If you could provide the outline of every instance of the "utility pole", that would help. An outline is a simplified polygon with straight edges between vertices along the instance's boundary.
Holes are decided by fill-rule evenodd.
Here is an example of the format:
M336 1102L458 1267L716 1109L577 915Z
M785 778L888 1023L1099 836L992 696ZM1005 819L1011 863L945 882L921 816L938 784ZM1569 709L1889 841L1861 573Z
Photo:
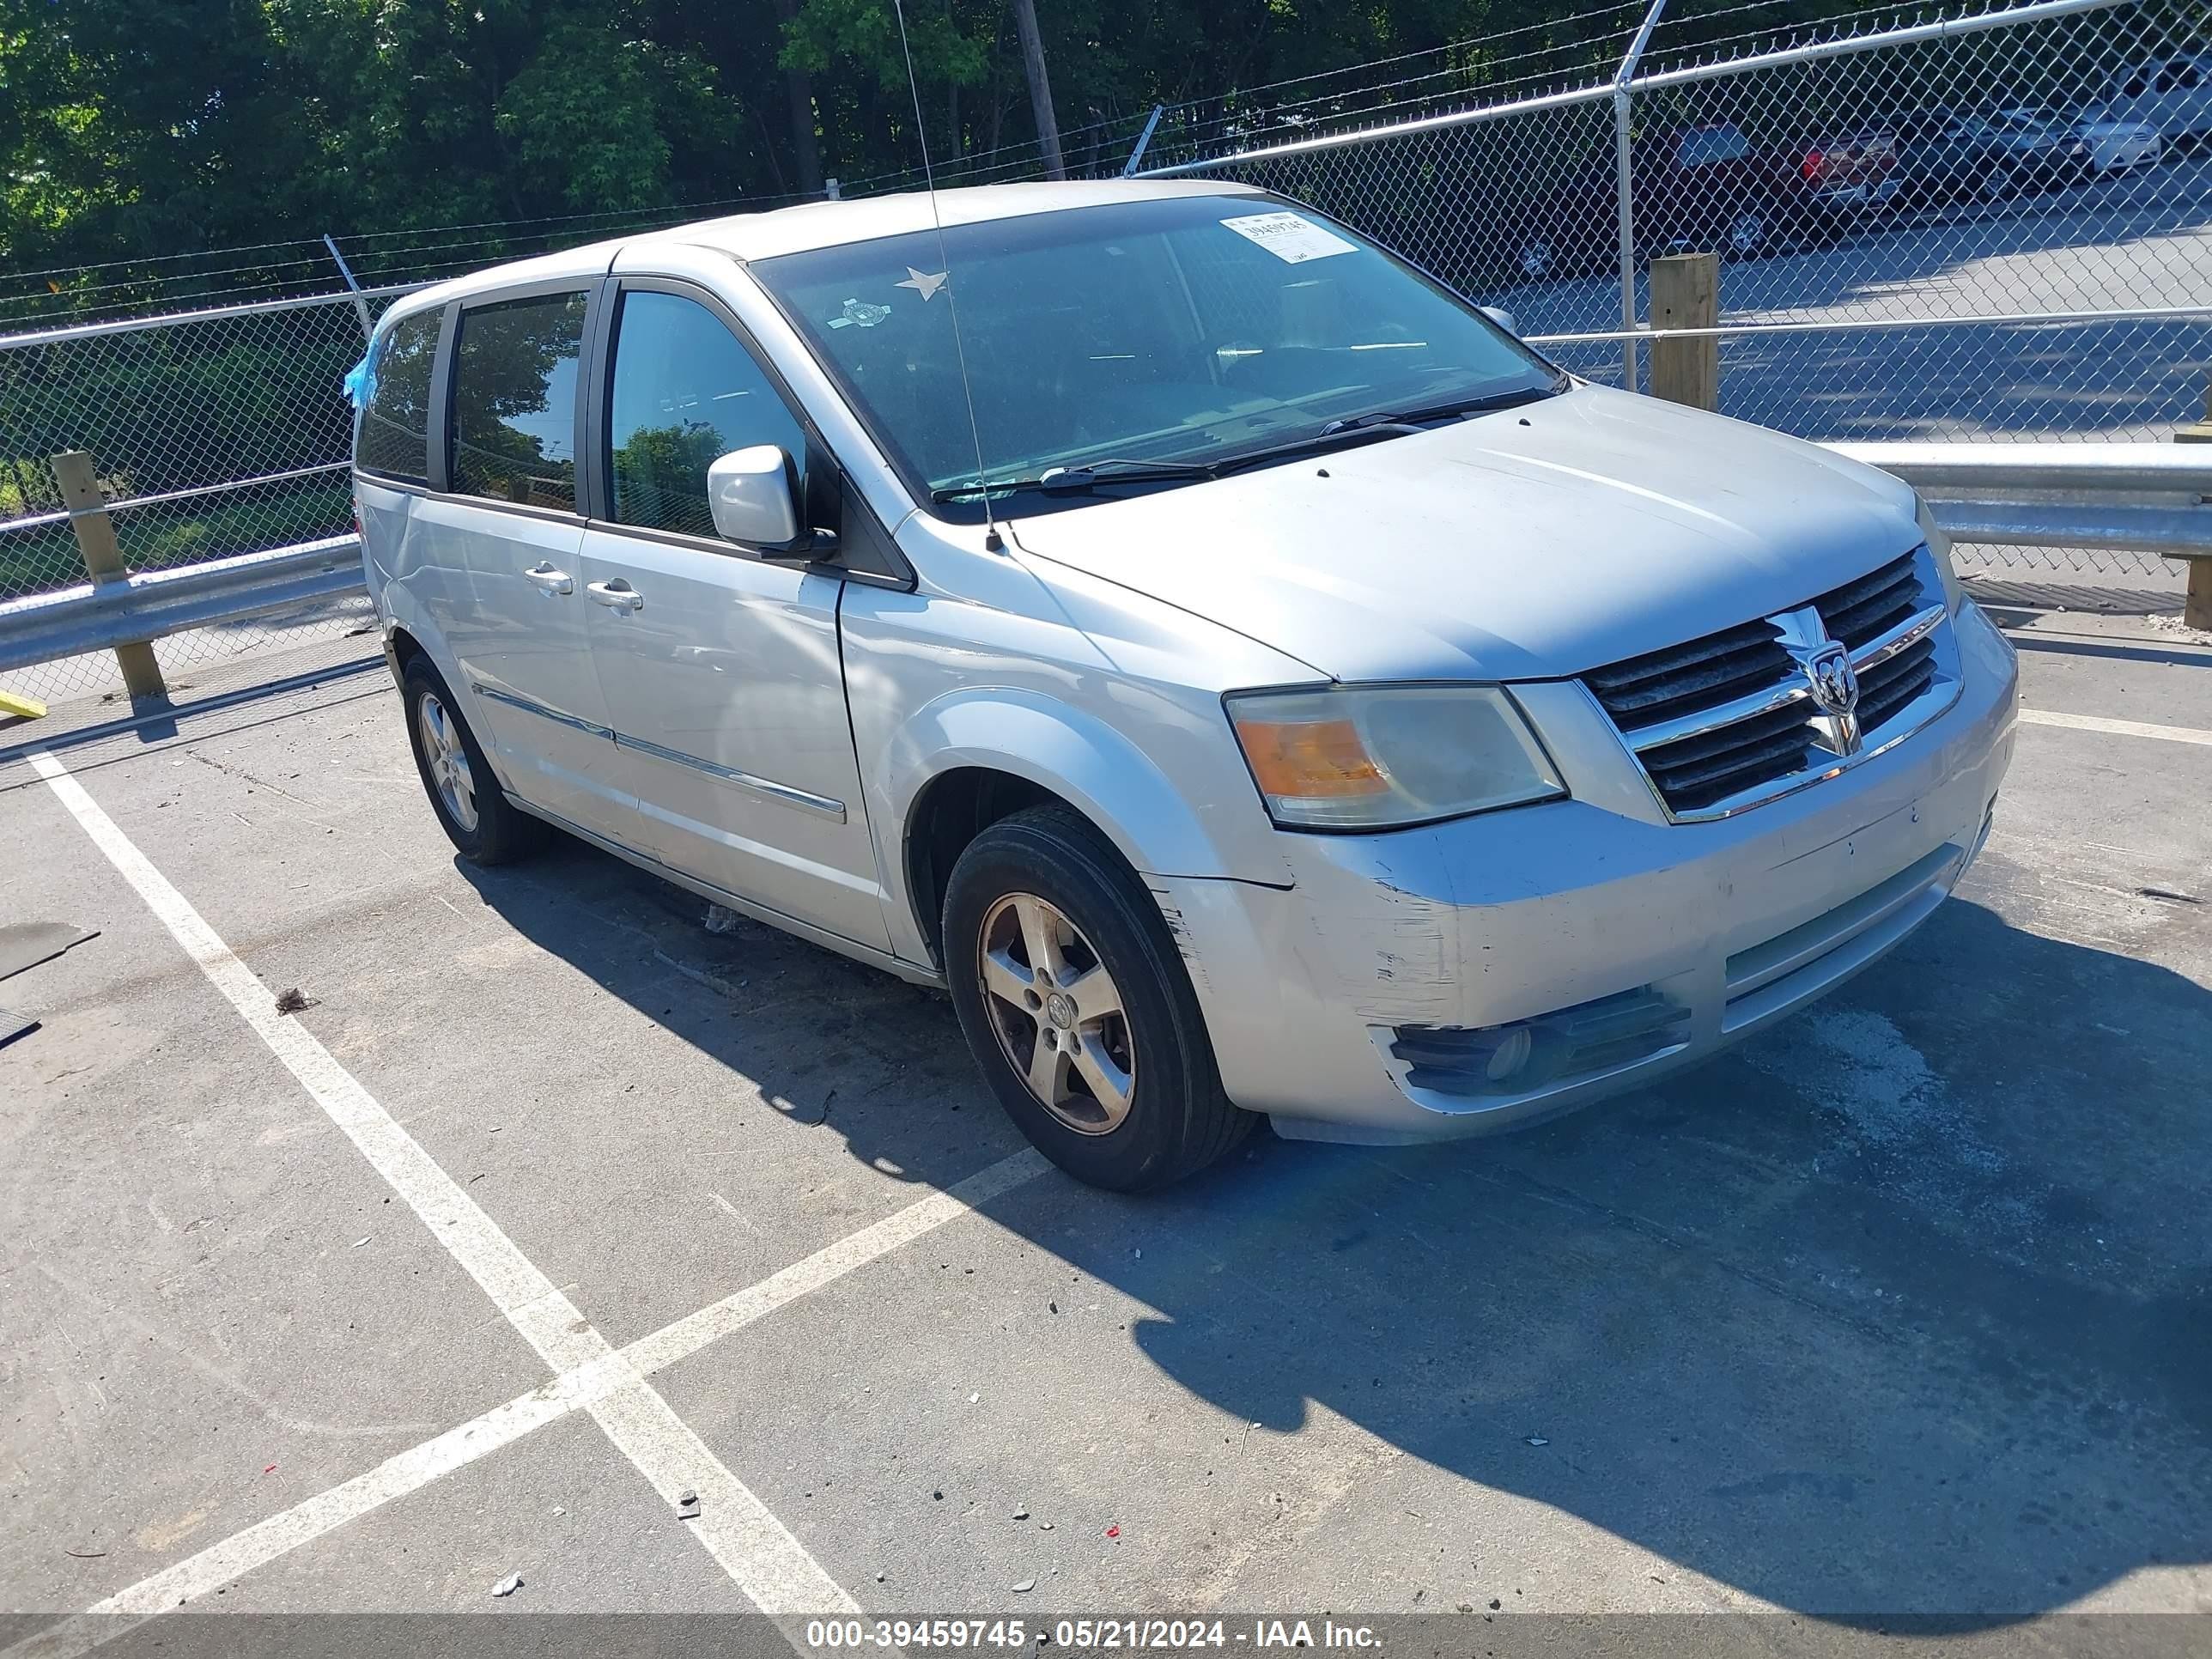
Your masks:
M1065 179L1066 173L1034 0L1012 0L1025 70L1047 176L1054 179Z
M785 71L787 108L799 194L809 198L823 193L823 183L820 156L816 134L811 78L804 69L792 68ZM787 26L796 18L799 0L774 0L780 22ZM780 43L785 39L779 30L777 38Z

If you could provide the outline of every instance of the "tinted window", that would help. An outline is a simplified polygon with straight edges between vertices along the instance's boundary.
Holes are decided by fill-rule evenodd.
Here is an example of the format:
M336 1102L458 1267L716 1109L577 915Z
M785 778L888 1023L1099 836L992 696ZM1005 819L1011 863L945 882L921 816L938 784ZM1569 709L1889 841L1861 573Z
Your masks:
M431 375L442 314L436 309L400 320L383 336L373 357L368 400L362 416L356 447L357 463L365 470L417 483L427 481L428 407Z
M453 377L453 489L504 501L569 509L575 506L574 443L576 371L587 295L581 291L466 308L462 313Z
M714 459L732 450L763 444L779 445L803 468L806 448L802 429L750 354L707 307L678 295L635 291L624 295L617 324L611 380L609 435L614 517L617 521L705 537L716 535L706 491L708 471Z
M1679 165L1686 168L1740 161L1748 155L1748 143L1739 130L1730 125L1692 131L1683 136L1678 153Z

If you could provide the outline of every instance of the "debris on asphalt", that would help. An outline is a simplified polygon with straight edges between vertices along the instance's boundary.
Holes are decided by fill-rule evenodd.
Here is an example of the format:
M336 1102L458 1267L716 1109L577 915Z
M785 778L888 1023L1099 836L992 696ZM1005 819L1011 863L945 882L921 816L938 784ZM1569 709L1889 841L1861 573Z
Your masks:
M1049 1313L1056 1315L1060 1312L1055 1301L1048 1301L1048 1306Z
M1533 1435L1527 1437L1526 1443L1533 1447L1544 1447L1550 1443L1547 1437Z
M82 1552L65 1548L63 1553L76 1559L104 1559L107 1552L103 1551Z
M308 998L297 988L290 988L278 994L275 1002L276 1012L283 1015L296 1014L314 1005L314 1000Z
M519 1573L512 1573L492 1587L490 1593L494 1597L504 1597L511 1595L522 1586L524 1581Z
M279 1466L276 1463L272 1463L264 1468L264 1474L265 1474L275 1472Z
M1109 1539L1118 1538L1121 1534L1121 1529L1117 1524L1112 1524L1106 1528L1104 1535Z
M1054 1523L1048 1520L1038 1522L1039 1530L1050 1530L1054 1529Z
M365 1246L370 1242L370 1238L366 1236L356 1241L350 1248L358 1249Z
M932 1494L933 1501L943 1501L944 1494L941 1490L933 1490Z
M969 1403L972 1404L980 1402L980 1393L972 1391L969 1397Z
M1503 1602L1498 1598L1492 1598L1488 1604L1490 1609L1493 1611L1500 1610Z
M1019 1506L1012 1513L1011 1518L1016 1521L1023 1521L1030 1518L1030 1512L1026 1506Z
M677 1503L677 1512L679 1518L696 1518L700 1513L700 1501L695 1491L686 1490L679 1494Z
M1021 1594L1027 1593L1035 1589L1036 1580L1033 1577L1024 1579L1012 1586L1012 1593Z
M718 904L709 902L702 919L705 930L711 934L724 935L736 932L743 919L737 913Z
M885 1581L886 1576L885 1571L878 1571L875 1575L875 1581L880 1583Z

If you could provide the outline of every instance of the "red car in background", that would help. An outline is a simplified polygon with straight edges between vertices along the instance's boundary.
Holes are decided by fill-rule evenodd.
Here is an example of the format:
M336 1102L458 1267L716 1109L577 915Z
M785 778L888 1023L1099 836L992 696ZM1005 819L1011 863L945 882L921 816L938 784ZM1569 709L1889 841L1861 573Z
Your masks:
M1737 125L1723 120L1638 136L1631 155L1637 258L1673 251L1714 251L1729 258L1749 258L1841 236L1856 217L1894 194L1895 148L1887 133L1864 134L1761 153ZM1613 265L1619 250L1615 173L1610 167L1595 167L1558 190L1537 191L1527 203L1512 232L1509 252L1516 275L1536 282Z

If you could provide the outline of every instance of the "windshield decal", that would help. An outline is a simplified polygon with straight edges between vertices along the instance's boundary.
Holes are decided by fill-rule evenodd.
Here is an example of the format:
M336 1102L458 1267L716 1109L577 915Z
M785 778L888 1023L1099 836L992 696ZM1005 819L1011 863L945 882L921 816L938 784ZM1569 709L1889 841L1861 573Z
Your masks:
M908 265L908 280L893 285L897 288L915 289L924 301L928 301L949 282L949 272L928 274Z
M827 325L834 329L856 325L864 328L872 327L891 315L890 307L864 302L850 296L844 301L840 315L827 319Z
M1288 263L1294 264L1358 251L1355 246L1294 212L1279 211L1224 219L1220 224Z

